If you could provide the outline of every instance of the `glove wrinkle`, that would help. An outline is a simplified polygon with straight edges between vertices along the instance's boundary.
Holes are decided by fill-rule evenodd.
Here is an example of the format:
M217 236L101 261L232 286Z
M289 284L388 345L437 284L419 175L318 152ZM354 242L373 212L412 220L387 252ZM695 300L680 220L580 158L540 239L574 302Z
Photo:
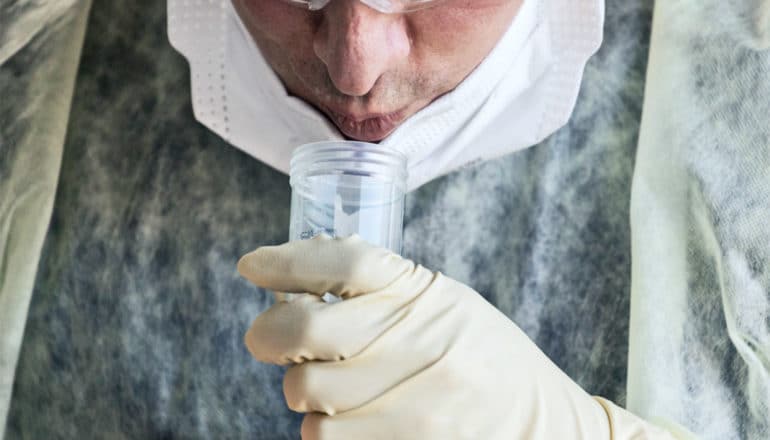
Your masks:
M308 413L302 426L303 439L393 439L502 440L525 438L536 440L630 440L640 438L671 438L662 431L614 405L599 403L562 372L517 326L470 287L358 239L320 239L282 245L265 252L255 251L253 263L273 260L256 273L255 279L269 280L271 286L289 286L324 292L332 286L345 300L332 304L305 300L276 305L255 320L252 353L265 352L256 359L290 358L301 362L286 371L283 393L291 410ZM288 275L276 270L287 267L296 268Z

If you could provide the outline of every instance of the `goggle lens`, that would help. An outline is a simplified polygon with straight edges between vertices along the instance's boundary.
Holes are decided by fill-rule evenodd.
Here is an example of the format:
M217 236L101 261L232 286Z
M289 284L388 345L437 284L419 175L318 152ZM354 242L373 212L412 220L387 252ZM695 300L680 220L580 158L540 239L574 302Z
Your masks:
M410 12L432 6L441 0L359 0L363 3L370 7L383 13L403 13ZM331 0L282 0L297 6L306 8L313 11L319 10L326 6Z

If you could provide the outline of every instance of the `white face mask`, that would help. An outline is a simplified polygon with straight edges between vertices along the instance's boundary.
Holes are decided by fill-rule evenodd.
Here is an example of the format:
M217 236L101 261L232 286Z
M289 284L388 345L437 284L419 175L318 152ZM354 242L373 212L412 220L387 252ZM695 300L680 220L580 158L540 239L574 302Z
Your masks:
M565 124L573 110L586 61L598 48L602 38L604 0L525 0L515 20L497 45L481 64L457 87L408 119L381 143L406 154L409 159L409 189L413 189L437 177L459 168L534 145ZM193 110L198 120L233 145L278 170L288 173L292 150L304 143L343 138L334 125L323 115L302 100L289 96L279 79L262 56L229 0L196 1L193 6L183 4L185 0L168 0L168 31L171 44L188 59L191 68Z

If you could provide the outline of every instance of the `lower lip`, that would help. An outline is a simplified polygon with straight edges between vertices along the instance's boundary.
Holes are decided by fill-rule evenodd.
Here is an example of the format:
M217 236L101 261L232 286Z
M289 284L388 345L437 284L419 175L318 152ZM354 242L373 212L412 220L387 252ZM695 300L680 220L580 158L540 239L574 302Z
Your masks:
M376 117L362 120L355 120L347 116L330 111L328 111L329 116L342 133L347 137L355 140L371 142L380 141L389 135L398 125L403 120L402 111L400 111Z

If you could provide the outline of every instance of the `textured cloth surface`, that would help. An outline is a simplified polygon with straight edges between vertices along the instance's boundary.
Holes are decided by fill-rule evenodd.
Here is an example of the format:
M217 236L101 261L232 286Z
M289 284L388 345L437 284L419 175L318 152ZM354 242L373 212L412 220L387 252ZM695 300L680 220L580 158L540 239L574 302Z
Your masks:
M629 408L651 419L677 423L708 439L770 439L770 187L770 1L677 0L657 3L646 87L643 122L634 179L631 217L633 230L633 284L628 398Z
M164 2L141 1L128 3L98 2L93 5L76 87L53 218L42 255L14 386L7 430L7 439L108 438L112 439L205 438L297 439L300 417L286 409L281 389L281 369L254 363L241 340L252 319L271 303L271 294L256 290L236 275L236 259L259 245L283 242L288 237L289 179L228 145L193 120L187 64L167 43ZM624 403L630 281L629 212L630 186L640 112L652 1L608 1L604 46L588 64L580 97L569 125L536 147L437 180L408 195L404 249L407 256L472 286L518 324L555 362L588 391Z
M35 2L20 0L0 3L0 438L2 438L11 394L16 364L21 344L40 253L52 211L71 99L90 1Z

